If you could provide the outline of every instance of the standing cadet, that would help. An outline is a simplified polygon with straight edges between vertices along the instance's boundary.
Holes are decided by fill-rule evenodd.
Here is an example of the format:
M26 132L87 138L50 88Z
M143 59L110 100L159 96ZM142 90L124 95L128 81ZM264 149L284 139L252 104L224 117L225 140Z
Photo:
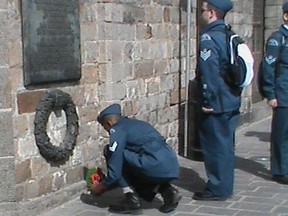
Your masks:
M284 184L288 184L288 50L286 41L288 36L288 1L283 6L283 16L282 16L284 23L278 31L272 33L268 39L266 45L266 52L264 56L262 67L263 80L262 87L263 95L267 100L268 105L273 109L273 113L271 131L271 168L273 179L277 182Z
M199 87L201 110L199 134L200 143L204 158L204 162L208 179L206 186L204 191L195 193L192 199L199 200L225 200L232 196L234 183L234 166L235 154L234 150L235 140L235 132L239 117L240 99L241 89L227 85L223 78L224 74L229 72L229 59L227 50L228 45L226 41L224 18L226 14L233 6L231 0L203 0L201 17L202 23L205 27L201 33L201 38L199 50L199 56L197 64L197 78L199 81Z
M172 149L165 141L163 137L148 123L135 119L131 119L121 116L121 109L119 104L113 104L102 111L97 118L99 122L110 135L110 141L104 151L107 164L107 177L99 184L94 186L91 190L93 194L101 194L107 190L117 186L121 187L125 196L122 202L116 205L110 205L109 212L132 214L142 214L142 209L139 200L134 191L142 198L151 203L157 192L162 195L164 203L159 210L164 213L172 211L178 206L178 203L182 197L177 189L170 185L171 181L178 178L179 174L179 166L176 154Z

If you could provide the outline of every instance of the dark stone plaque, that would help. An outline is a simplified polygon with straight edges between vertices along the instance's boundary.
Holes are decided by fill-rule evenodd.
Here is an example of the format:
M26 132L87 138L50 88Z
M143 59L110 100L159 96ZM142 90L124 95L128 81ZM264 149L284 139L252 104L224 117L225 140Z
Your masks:
M23 40L24 58L24 85L26 86L36 84L76 80L80 79L81 75L80 41L79 6L78 0L22 0Z

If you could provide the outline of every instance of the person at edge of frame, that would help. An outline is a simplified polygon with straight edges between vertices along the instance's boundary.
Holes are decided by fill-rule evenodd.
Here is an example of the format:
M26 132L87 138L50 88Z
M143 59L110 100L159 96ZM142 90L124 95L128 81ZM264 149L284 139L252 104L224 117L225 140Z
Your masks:
M266 49L262 63L262 76L263 80L262 85L263 97L267 99L268 105L273 109L273 113L271 127L271 135L270 139L271 143L271 165L272 179L281 184L288 184L288 138L287 140L288 132L288 51L287 47L288 29L288 1L281 6L283 10L282 17L284 24L280 26L279 30L272 33L266 43Z
M198 89L200 100L199 104L201 111L199 122L199 139L208 180L206 183L204 191L195 192L192 198L195 200L204 200L202 201L216 200L223 201L233 196L234 182L235 142L235 131L239 120L241 100L241 95L242 89L238 87L232 87L225 82L223 74L229 73L229 61L228 46L225 31L227 27L224 21L227 12L233 8L233 3L229 0L204 0L202 4L201 13L201 20L203 28L201 32L201 36L199 48L199 55L197 63L196 79L198 82Z
M137 119L130 119L121 115L121 108L119 104L112 104L102 111L97 118L98 121L110 135L109 140L109 144L104 147L104 155L106 159L107 167L107 177L97 185L92 186L91 192L95 195L100 195L108 190L116 187L120 187L124 193L124 197L119 204L114 204L110 205L108 211L113 213L138 214L142 214L143 212L138 196L151 203L156 194L160 193L163 199L163 204L159 210L164 213L170 212L176 209L182 196L177 189L169 183L179 177L179 166L177 156L173 149L167 143L157 130L148 123Z

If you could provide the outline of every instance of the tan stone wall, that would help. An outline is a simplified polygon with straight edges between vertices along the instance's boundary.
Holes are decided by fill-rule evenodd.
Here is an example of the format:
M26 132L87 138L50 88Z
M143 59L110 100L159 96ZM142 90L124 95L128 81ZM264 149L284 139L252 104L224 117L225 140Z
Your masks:
M16 189L17 195L8 196L9 190L0 188L0 201L25 201L55 191L82 180L82 166L104 166L104 160L102 156L102 148L108 141L106 132L96 123L97 113L110 103L115 102L121 103L125 115L148 121L158 129L177 152L178 146L178 134L183 132L179 127L179 117L180 107L185 95L186 12L179 8L179 0L116 0L104 1L84 0L80 1L80 14L82 69L82 77L79 83L71 83L53 84L27 89L23 86L23 73L20 0L0 0L0 41L1 54L0 63L1 81L0 124L10 128L5 133L6 141L0 143L4 148L8 149L6 155L0 155L1 164L9 164L9 166L0 165L1 169L6 169L8 174L15 174L16 184L12 177L10 182L5 183L7 187L12 187ZM45 91L52 88L59 88L71 95L76 105L79 118L80 132L74 154L66 164L59 167L50 166L39 154L34 137L34 125L35 107ZM236 28L245 25L244 37L249 39L251 27L249 1L237 0L237 8L228 18ZM57 118L51 113L47 129L53 143L57 146L61 140L66 120L64 116ZM191 69L190 78L194 78L194 71L196 64L196 1L192 1L191 48ZM249 92L247 92L247 99L245 103L249 103Z

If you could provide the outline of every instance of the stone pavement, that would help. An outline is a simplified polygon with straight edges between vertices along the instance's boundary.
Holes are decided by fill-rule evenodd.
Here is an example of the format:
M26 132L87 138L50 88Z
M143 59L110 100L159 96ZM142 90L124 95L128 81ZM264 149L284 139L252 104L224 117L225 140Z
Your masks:
M269 117L261 121L241 128L237 131L236 142L235 190L233 198L226 201L196 201L191 199L195 191L201 191L204 186L206 178L203 163L190 160L183 158L179 158L181 165L181 177L173 183L182 193L183 197L176 211L167 214L173 216L185 216L191 215L195 216L206 215L257 216L288 216L288 186L278 184L270 180L271 178L269 171L270 162L269 161L269 139L270 123L271 119ZM116 202L121 196L120 190L114 190L104 195L100 198L94 199L83 194L77 198L56 208L42 214L39 216L91 216L118 215L107 212L109 202ZM153 203L147 203L143 202L144 212L144 216L156 216L166 215L159 212L158 208L161 204L161 198L157 197Z

